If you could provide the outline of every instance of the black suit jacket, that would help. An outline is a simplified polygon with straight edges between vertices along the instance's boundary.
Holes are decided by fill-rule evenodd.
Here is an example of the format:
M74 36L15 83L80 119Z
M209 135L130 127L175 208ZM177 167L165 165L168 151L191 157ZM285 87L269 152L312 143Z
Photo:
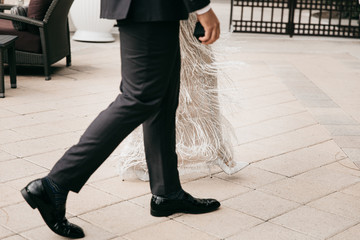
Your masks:
M101 0L101 18L114 19L119 20L128 19L136 21L170 21L186 19L188 17L188 13L195 11L202 8L206 6L210 3L210 0Z

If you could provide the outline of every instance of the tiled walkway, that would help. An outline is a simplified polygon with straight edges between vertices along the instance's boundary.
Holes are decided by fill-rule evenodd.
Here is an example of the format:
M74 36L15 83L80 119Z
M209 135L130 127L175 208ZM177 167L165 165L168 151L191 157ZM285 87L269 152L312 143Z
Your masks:
M116 172L117 160L111 157L91 178L80 194L70 194L67 205L68 217L83 227L87 235L85 239L103 240L116 239L169 239L294 240L318 240L322 239L341 240L358 240L360 235L360 170L354 163L360 167L360 40L300 37L239 34L225 35L225 39L213 48L223 52L219 60L233 62L235 67L224 69L239 90L234 97L238 108L227 116L235 128L239 143L235 147L237 159L252 164L234 176L228 176L216 169L212 179L205 173L183 176L183 188L199 197L213 197L221 200L222 206L217 212L201 215L175 215L168 218L154 218L149 215L150 192L148 184L132 178L123 182ZM28 69L19 69L18 88L12 90L6 77L6 98L0 100L0 239L13 240L27 239L38 240L49 240L62 239L47 229L37 211L33 211L22 199L19 190L31 180L45 175L66 149L76 142L83 131L95 116L111 102L117 94L120 78L119 45L118 40L114 43L100 44L72 42L73 66L65 69L63 60L54 66L54 74L51 81L45 81L40 71L27 75ZM213 6L224 23L224 30L228 21L228 5L214 2Z

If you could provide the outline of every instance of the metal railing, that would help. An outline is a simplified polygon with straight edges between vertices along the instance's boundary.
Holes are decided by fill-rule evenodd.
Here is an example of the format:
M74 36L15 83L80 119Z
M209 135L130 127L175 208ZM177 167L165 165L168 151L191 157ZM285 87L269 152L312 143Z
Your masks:
M230 24L234 32L263 33L276 34L287 34L291 36L296 35L330 36L360 38L360 32L359 19L360 9L358 0L232 0L231 5Z

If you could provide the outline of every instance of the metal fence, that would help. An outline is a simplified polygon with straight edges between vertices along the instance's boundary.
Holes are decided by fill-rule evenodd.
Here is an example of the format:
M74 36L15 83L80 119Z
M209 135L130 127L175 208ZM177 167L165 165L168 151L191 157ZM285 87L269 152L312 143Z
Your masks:
M358 0L232 0L231 5L230 24L235 32L262 33L278 34L299 35L328 36L343 37L360 38L360 32L359 19L360 9Z

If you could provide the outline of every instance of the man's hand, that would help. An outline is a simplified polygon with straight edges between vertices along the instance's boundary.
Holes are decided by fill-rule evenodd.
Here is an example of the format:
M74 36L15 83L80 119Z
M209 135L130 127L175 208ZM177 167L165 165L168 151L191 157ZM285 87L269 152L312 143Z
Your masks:
M204 28L205 32L205 36L199 38L199 39L202 43L206 45L214 43L219 37L220 35L220 24L218 19L212 9L210 9L210 10L203 14L197 15L197 17L199 21Z

